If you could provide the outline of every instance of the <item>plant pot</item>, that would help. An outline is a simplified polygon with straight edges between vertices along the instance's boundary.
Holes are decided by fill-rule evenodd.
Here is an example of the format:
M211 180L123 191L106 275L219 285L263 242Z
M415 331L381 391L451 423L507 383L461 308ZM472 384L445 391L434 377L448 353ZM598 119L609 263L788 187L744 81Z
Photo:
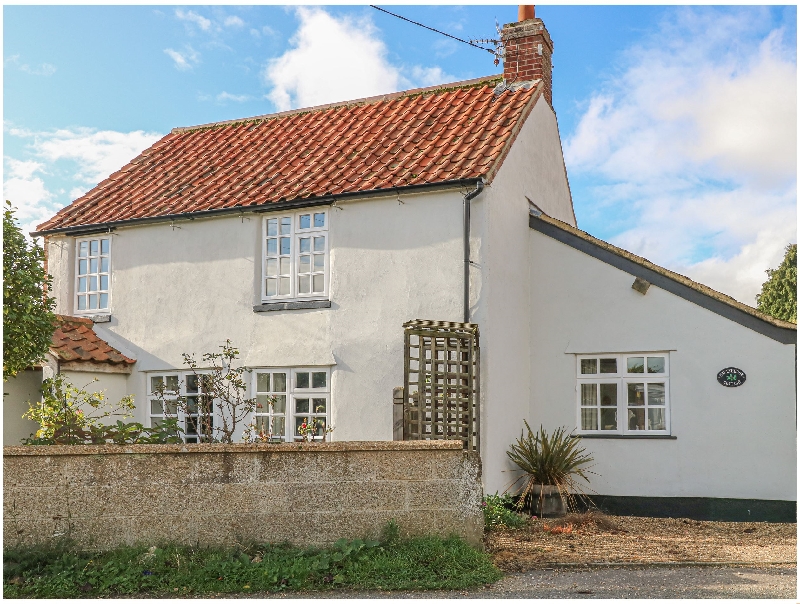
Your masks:
M532 508L539 517L553 517L566 515L567 511L567 506L555 485L534 485L532 492Z

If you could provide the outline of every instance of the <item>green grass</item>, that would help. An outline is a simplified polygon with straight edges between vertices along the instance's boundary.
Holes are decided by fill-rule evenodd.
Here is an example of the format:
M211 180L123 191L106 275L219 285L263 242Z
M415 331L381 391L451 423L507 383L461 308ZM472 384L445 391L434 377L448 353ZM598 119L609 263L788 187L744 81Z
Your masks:
M174 595L221 593L249 593L261 591L306 591L344 588L396 590L409 589L460 589L497 581L502 574L491 564L488 555L469 546L456 536L445 539L430 536L407 539L397 539L396 530L389 530L384 541L341 540L329 549L299 549L286 544L255 545L230 549L168 545L156 548L138 547L122 547L103 552L82 551L66 542L4 550L4 598L57 598L119 596L141 593L152 595Z

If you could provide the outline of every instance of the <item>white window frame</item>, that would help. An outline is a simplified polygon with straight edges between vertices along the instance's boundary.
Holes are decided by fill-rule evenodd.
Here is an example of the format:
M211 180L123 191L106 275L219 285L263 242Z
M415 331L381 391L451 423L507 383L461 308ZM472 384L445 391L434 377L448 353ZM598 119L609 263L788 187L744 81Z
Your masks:
M306 300L327 300L329 296L330 258L330 234L329 230L330 210L326 207L312 207L296 211L271 213L264 215L262 225L262 249L261 298L263 303ZM289 291L285 294L280 294L280 279L268 274L268 260L276 260L278 275L285 274L280 272L280 257L287 258L289 263ZM301 256L311 256L311 272L301 274L310 276L310 292L300 293L300 265ZM312 239L310 251L306 254L299 253L300 240L307 236ZM321 275L323 279L323 291L313 292L313 275ZM314 235L324 235L324 250L314 252ZM290 254L281 255L281 237L288 237L290 242ZM314 271L314 256L321 256L325 259L323 271ZM271 236L268 232L268 224L270 220L277 220L277 234ZM276 280L276 294L268 295L267 279ZM289 233L281 234L281 219L289 219L290 226ZM300 228L301 216L310 215L310 227ZM324 225L320 227L314 226L315 218L319 213L324 216ZM276 239L276 254L271 254L269 250L268 239Z
M165 400L175 400L178 394L183 397L195 396L199 399L203 394L200 380L198 379L197 392L188 392L187 385L189 379L195 375L192 371L164 371L160 372L146 372L147 408L147 427L155 427L155 423L168 417L177 417L179 426L183 429L181 437L184 442L191 443L203 442L202 436L198 433L194 435L188 433L187 426L187 419L194 418L199 418L199 413L187 414L184 409L177 408L175 413L165 414L162 407L161 413L153 413L153 403L159 400L152 390L152 378L160 377L166 382L167 377L176 377L179 385L179 391L173 396L165 396ZM218 427L222 425L216 401L212 401L212 425ZM198 370L198 375L202 376L204 372ZM212 431L212 435L216 436L217 431Z
M74 286L73 307L75 316L106 314L110 314L112 305L111 279L112 275L112 239L111 234L106 233L98 235L75 238ZM93 273L89 272L91 256L91 241L98 241L98 253L96 257L98 261L98 271ZM98 299L98 308L88 308L89 295L96 295ZM79 296L85 296L87 301L87 308L79 309ZM87 263L87 272L82 275L80 273L80 261L84 259ZM81 243L87 243L87 257L80 256ZM105 308L99 308L102 293L107 296L107 304ZM108 254L102 254L102 240L108 240ZM89 289L90 282L93 275L97 280L97 289ZM86 279L87 285L85 292L80 291L81 279ZM107 279L107 289L99 289L104 275ZM107 271L102 271L102 257L107 257Z
M253 395L263 406L256 409L253 415L253 424L257 424L258 418L265 418L284 417L285 432L283 436L273 436L274 440L289 442L303 440L295 431L297 420L311 417L324 420L325 429L330 427L331 415L331 367L289 367L253 368L251 387ZM286 392L268 391L261 394L258 390L258 375L265 373L286 373ZM266 403L264 395L286 395L286 405L284 414L273 413ZM325 385L321 387L313 387L313 373L325 373ZM314 412L311 408L314 404L312 399L322 399L326 400L324 412ZM297 402L309 398L309 412L297 412ZM298 386L298 374L308 373L308 388L302 388ZM274 375L270 377L270 387L274 389ZM322 440L324 435L315 435L312 440ZM331 440L331 433L324 434L325 440Z
M621 354L584 354L576 355L576 407L576 433L584 435L619 435L624 436L671 435L670 366L669 351L659 351L657 352L633 352ZM593 407L582 405L582 384L602 384L603 383L617 383L617 398L616 409L617 413L616 430L603 430L601 422L601 401L597 400L597 404ZM645 406L628 406L628 385L632 383L645 383ZM647 429L650 408L664 408L665 430ZM649 405L649 391L647 387L648 383L664 383L664 405ZM582 429L582 409L596 408L598 428L594 430ZM630 428L629 412L637 409L645 409L645 430ZM664 371L659 373L647 373L647 357L664 357ZM644 373L628 372L628 359L634 357L644 357ZM616 358L617 368L616 373L600 373L600 358L605 359ZM581 362L585 359L597 359L597 374L581 374ZM600 398L599 385L597 385L597 399Z

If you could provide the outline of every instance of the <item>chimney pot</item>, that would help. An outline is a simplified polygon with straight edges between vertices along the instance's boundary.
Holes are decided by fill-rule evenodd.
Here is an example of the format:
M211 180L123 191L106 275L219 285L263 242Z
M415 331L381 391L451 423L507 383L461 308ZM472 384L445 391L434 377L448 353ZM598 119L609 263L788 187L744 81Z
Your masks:
M535 5L518 5L518 23L526 20L530 20L535 18Z

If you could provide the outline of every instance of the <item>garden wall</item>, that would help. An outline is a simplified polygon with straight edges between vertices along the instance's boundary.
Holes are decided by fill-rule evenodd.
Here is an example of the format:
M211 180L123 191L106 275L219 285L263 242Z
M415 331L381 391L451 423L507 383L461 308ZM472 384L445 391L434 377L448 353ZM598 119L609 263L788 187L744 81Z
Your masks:
M26 446L3 447L4 546L47 540L55 536L69 535L83 545L104 548L120 544L172 542L230 545L243 540L314 545L329 544L340 538L375 537L390 519L395 519L404 534L458 534L474 545L480 542L483 526L480 458L462 450L460 441L419 441L415 442L361 442L257 444Z

